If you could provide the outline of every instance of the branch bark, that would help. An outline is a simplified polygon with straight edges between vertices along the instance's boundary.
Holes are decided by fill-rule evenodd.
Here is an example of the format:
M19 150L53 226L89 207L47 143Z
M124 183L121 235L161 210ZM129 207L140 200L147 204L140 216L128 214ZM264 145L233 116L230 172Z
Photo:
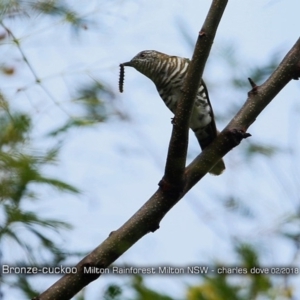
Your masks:
M275 71L263 85L254 87L249 93L246 103L213 143L204 150L191 164L185 168L188 138L187 133L188 121L186 116L190 114L198 84L219 22L228 1L214 0L207 18L200 32L188 75L191 80L191 86L186 82L183 89L183 95L178 107L167 160L164 178L159 188L154 194L122 227L110 234L108 238L87 256L77 264L77 273L65 275L42 294L34 298L35 300L58 299L64 300L72 297L85 286L100 276L100 274L88 274L84 272L85 268L94 267L101 269L106 268L142 237L148 233L153 232L159 228L159 223L165 215L212 167L215 163L234 147L239 144L241 140L250 135L245 132L261 112L290 80L300 78L300 38ZM179 171L179 175L171 173Z
M184 172L186 164L187 151L188 147L188 139L190 119L194 103L205 65L211 49L215 35L228 1L226 0L215 0L212 3L209 11L201 30L200 30L194 51L193 56L188 69L187 75L183 84L181 98L177 106L175 116L173 120L173 128L166 163L164 176L159 186L165 190L172 189L173 193L179 193L183 186L184 182Z

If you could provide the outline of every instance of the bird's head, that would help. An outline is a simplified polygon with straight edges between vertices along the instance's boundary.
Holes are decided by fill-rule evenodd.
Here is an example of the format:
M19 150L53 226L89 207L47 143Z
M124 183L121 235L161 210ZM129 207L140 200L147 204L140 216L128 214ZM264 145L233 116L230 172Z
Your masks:
M168 58L170 56L163 53L153 50L144 50L133 57L130 61L120 64L121 70L119 84L120 82L120 91L122 90L123 92L124 71L124 67L132 67L155 82L157 78L158 74L158 72L161 72L161 67L163 60Z
M145 50L139 53L128 62L126 62L122 64L124 67L127 66L135 68L135 69L151 79L153 79L153 74L157 68L158 64L159 66L161 61L170 56L163 53L153 50Z
M158 60L163 56L166 54L164 54L154 50L145 50L135 55L137 56L133 57L131 61L123 63L123 66L128 66L133 67L139 71L141 71L139 69L144 67L144 66L154 62Z

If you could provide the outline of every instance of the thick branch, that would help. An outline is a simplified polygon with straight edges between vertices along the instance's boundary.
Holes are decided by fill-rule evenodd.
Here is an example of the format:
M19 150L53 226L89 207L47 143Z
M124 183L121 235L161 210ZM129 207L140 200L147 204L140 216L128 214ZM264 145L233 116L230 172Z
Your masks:
M214 0L211 6L205 21L201 30L199 33L193 56L188 69L187 75L183 84L181 98L177 106L175 117L173 121L173 128L165 169L165 174L163 179L160 184L161 187L166 190L174 189L174 186L179 193L182 187L187 154L189 126L191 114L198 89L205 65L210 52L217 29L228 1L226 0Z

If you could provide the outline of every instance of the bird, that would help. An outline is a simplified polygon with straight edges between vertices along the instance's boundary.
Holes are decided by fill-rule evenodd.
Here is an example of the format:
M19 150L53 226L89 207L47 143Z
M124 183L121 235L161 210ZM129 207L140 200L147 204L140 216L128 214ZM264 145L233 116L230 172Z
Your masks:
M161 98L174 115L175 114L177 105L182 93L181 91L187 72L190 61L189 59L177 56L172 56L153 50L147 50L140 52L129 61L121 64L120 83L120 91L123 92L124 67L132 67L153 81ZM194 104L189 126L195 134L202 150L206 148L217 136L218 132L216 127L213 110L210 102L207 88L203 80L201 79ZM215 164L209 172L214 175L220 175L225 169L224 161L221 159Z

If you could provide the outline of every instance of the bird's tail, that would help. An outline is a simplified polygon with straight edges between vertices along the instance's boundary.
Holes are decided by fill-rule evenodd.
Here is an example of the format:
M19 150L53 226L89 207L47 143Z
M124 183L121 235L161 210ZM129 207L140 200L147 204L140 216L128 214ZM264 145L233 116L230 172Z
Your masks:
M205 128L205 132L203 131L200 133L195 132L196 137L199 143L202 150L203 150L216 138L217 134L218 134L216 128L215 130L215 125L213 126L208 126ZM213 166L209 172L210 174L215 175L220 175L225 169L225 164L223 160L224 159L221 159Z

